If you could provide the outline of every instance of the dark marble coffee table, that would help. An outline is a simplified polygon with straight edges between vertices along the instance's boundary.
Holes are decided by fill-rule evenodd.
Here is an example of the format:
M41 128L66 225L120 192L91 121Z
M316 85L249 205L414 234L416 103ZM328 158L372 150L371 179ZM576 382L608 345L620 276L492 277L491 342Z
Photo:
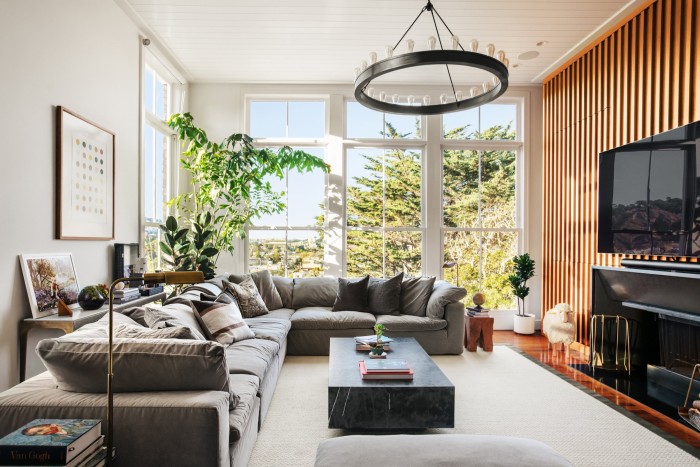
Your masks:
M366 381L361 379L358 362L369 357L367 352L355 350L354 338L331 338L329 360L328 405L329 422L327 427L354 430L417 430L431 428L454 428L455 387L427 354L414 338L393 338L392 349L388 354L388 358L406 360L414 371L413 381L389 380Z

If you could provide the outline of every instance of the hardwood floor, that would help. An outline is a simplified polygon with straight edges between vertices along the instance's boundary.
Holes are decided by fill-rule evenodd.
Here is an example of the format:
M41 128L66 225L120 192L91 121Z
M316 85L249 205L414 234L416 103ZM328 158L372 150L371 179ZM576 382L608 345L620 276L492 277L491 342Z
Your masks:
M678 438L695 447L700 449L700 433L688 426L672 419L583 374L568 366L571 363L585 363L587 358L577 352L571 351L568 359L563 351L548 350L548 342L545 336L538 333L530 336L518 335L511 331L494 331L494 344L510 344L520 349L529 355L607 399L613 403L631 412L649 422L664 431Z

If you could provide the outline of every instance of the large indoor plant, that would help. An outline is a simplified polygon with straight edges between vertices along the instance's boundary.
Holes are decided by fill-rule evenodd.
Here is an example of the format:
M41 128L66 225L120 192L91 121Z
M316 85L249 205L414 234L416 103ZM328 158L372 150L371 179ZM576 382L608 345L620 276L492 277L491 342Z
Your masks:
M188 113L171 115L167 123L176 133L183 146L181 166L191 176L192 190L175 197L169 204L177 207L177 218L171 215L162 226L163 236L160 246L167 264L174 270L201 270L208 279L214 276L216 264L221 252L233 253L236 237L244 238L246 223L265 214L278 213L286 209L280 192L275 192L267 179L271 176L283 178L286 170L306 172L318 169L328 171L329 167L322 159L305 152L285 146L275 150L254 147L252 138L245 134L235 133L227 137L220 144L210 141L205 131L193 125L193 117Z
M513 269L513 273L507 277L514 294L518 300L518 312L514 317L514 332L521 334L533 334L535 329L535 315L525 313L525 299L529 294L530 289L527 285L527 281L533 277L535 272L535 263L528 253L514 256L511 261Z

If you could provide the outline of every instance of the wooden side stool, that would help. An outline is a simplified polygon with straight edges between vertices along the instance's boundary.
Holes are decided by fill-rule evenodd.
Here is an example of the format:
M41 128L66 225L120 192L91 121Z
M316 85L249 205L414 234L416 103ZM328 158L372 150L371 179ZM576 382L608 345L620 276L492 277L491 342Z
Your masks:
M484 351L493 351L493 333L494 317L471 317L465 314L465 346L469 352L475 352L478 346L482 347Z

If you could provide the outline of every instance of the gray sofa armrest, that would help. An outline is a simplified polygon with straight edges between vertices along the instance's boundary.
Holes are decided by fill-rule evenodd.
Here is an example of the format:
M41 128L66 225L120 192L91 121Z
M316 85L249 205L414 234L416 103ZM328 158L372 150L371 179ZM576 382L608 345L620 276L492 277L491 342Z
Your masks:
M446 353L451 354L462 354L464 350L465 320L465 305L461 302L453 302L446 305L445 310L444 318L447 322L447 349Z
M116 448L115 466L150 466L157 465L180 466L202 465L213 466L229 466L229 393L221 391L164 391L156 392L116 393L114 400L114 444ZM0 394L0 438L35 418L90 418L103 420L102 433L106 435L106 395L97 393L77 393L58 390L52 376L47 371ZM119 377L117 368L114 379ZM197 441L192 443L194 433Z

